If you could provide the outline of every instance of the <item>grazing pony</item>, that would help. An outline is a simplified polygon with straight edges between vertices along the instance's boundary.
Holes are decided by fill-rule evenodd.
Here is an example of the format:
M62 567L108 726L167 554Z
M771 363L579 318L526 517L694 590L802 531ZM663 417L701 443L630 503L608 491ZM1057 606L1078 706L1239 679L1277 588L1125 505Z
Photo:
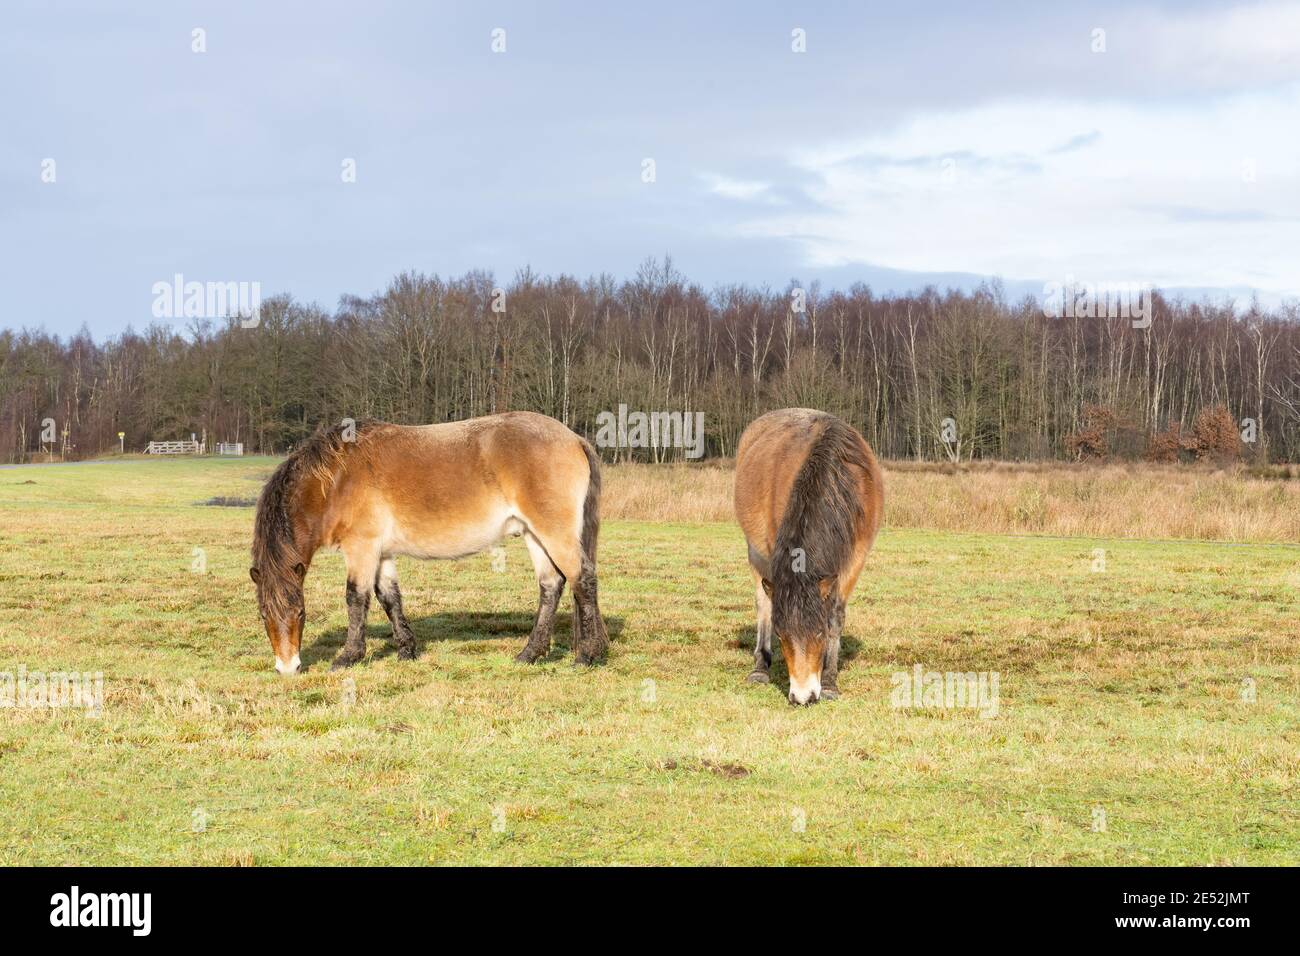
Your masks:
M768 683L772 634L776 634L789 671L789 702L800 705L838 697L837 676L840 640L846 607L884 514L881 470L870 447L857 431L835 416L816 410L795 408L770 412L755 420L745 431L738 446L735 479L735 513L748 542L748 557L755 583L757 626L754 668L747 679L757 683Z
M533 631L517 660L530 664L549 651L555 615L565 582L571 582L574 596L573 643L577 663L591 663L605 653L609 640L597 606L596 554L600 484L599 459L591 445L556 420L534 413L513 412L453 423L414 427L367 421L318 431L277 468L263 490L257 506L250 575L256 586L259 609L281 674L297 673L305 613L303 582L314 553L323 547L341 550L347 566L348 636L333 668L350 666L365 656L365 624L372 590L390 618L399 659L415 657L415 639L403 611L395 561L399 554L421 558L457 558L497 545L505 535L523 536L534 564L541 598Z

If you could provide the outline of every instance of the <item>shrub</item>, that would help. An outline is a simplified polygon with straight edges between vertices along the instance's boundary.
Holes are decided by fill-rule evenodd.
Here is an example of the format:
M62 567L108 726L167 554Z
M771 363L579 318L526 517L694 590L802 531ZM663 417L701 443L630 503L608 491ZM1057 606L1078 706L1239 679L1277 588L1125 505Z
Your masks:
M1135 426L1127 419L1108 406L1085 403L1082 414L1081 430L1064 438L1064 446L1068 455L1078 460L1095 460L1102 461L1115 458L1132 461L1140 460L1146 448L1147 438L1143 430Z
M1234 461L1240 456L1241 444L1237 423L1226 407L1214 406L1199 411L1193 423L1192 438L1197 459L1226 463Z
M1077 460L1093 459L1100 460L1106 459L1110 453L1109 433L1114 429L1117 417L1111 408L1104 406L1085 403L1082 414L1082 425L1079 431L1064 438L1066 452Z
M1160 463L1172 463L1191 458L1195 450L1193 441L1183 434L1181 423L1171 423L1165 431L1154 434L1149 441L1145 457L1148 461Z
M1235 420L1224 406L1213 406L1202 409L1196 416L1190 429L1184 430L1181 423L1173 423L1164 431L1153 435L1148 445L1146 459L1153 462L1209 461L1225 464L1236 460L1241 454L1240 436Z

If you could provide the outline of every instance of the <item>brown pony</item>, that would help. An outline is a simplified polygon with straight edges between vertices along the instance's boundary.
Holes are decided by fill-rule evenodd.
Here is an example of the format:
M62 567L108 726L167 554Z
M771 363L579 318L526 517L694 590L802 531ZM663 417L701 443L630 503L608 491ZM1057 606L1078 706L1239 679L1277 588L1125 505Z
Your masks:
M317 432L280 465L263 489L257 508L250 575L256 585L259 608L281 674L297 673L305 613L303 582L314 553L324 546L342 551L347 569L348 636L333 668L351 666L365 655L365 623L372 590L392 624L399 659L415 657L415 639L402 608L395 558L400 555L427 558L453 558L474 554L499 543L505 535L524 536L540 587L540 603L532 633L517 660L530 664L549 651L556 609L566 580L572 583L575 603L573 646L578 663L590 663L607 651L608 637L597 606L596 555L600 477L598 457L590 444L554 419L528 412L514 412L452 423L410 427L377 422L351 423Z
M846 603L856 583L883 516L882 474L872 451L860 434L840 419L821 411L795 408L770 412L753 421L743 434L738 447L735 480L735 512L747 539L749 561L755 584L757 615L755 663L750 682L768 683L773 631L779 640L790 678L789 701L799 705L837 697L838 657Z

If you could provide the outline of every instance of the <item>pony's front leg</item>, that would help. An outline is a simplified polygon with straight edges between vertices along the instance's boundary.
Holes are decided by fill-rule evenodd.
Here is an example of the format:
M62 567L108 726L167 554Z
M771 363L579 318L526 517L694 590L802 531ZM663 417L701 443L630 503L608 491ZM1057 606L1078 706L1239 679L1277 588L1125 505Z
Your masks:
M828 623L827 638L821 676L821 699L826 700L833 700L839 697L837 682L839 653L845 614L845 603L838 599L830 612Z
M755 581L756 631L756 638L754 654L754 667L746 679L751 683L769 683L770 679L769 673L772 657L771 639L772 635L772 609L771 602L763 586L761 577L755 572L753 576Z
M333 663L332 669L339 669L353 665L365 656L366 648L365 628L371 593L378 563L377 556L373 558L363 558L348 554L348 578L346 588L346 600L348 611L348 633L344 647Z

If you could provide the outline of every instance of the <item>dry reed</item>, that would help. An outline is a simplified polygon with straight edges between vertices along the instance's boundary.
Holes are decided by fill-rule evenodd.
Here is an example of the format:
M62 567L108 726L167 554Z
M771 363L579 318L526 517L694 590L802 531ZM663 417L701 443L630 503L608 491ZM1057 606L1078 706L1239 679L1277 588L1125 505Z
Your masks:
M981 463L957 467L907 462L885 462L886 526L964 532L1059 535L1088 537L1179 538L1233 542L1300 542L1300 483L1284 472L1266 476L1240 467L1213 469L1199 466L1140 464L1079 465L1063 463ZM605 465L604 518L657 521L732 521L732 462L712 461L706 463L659 465L633 464Z

